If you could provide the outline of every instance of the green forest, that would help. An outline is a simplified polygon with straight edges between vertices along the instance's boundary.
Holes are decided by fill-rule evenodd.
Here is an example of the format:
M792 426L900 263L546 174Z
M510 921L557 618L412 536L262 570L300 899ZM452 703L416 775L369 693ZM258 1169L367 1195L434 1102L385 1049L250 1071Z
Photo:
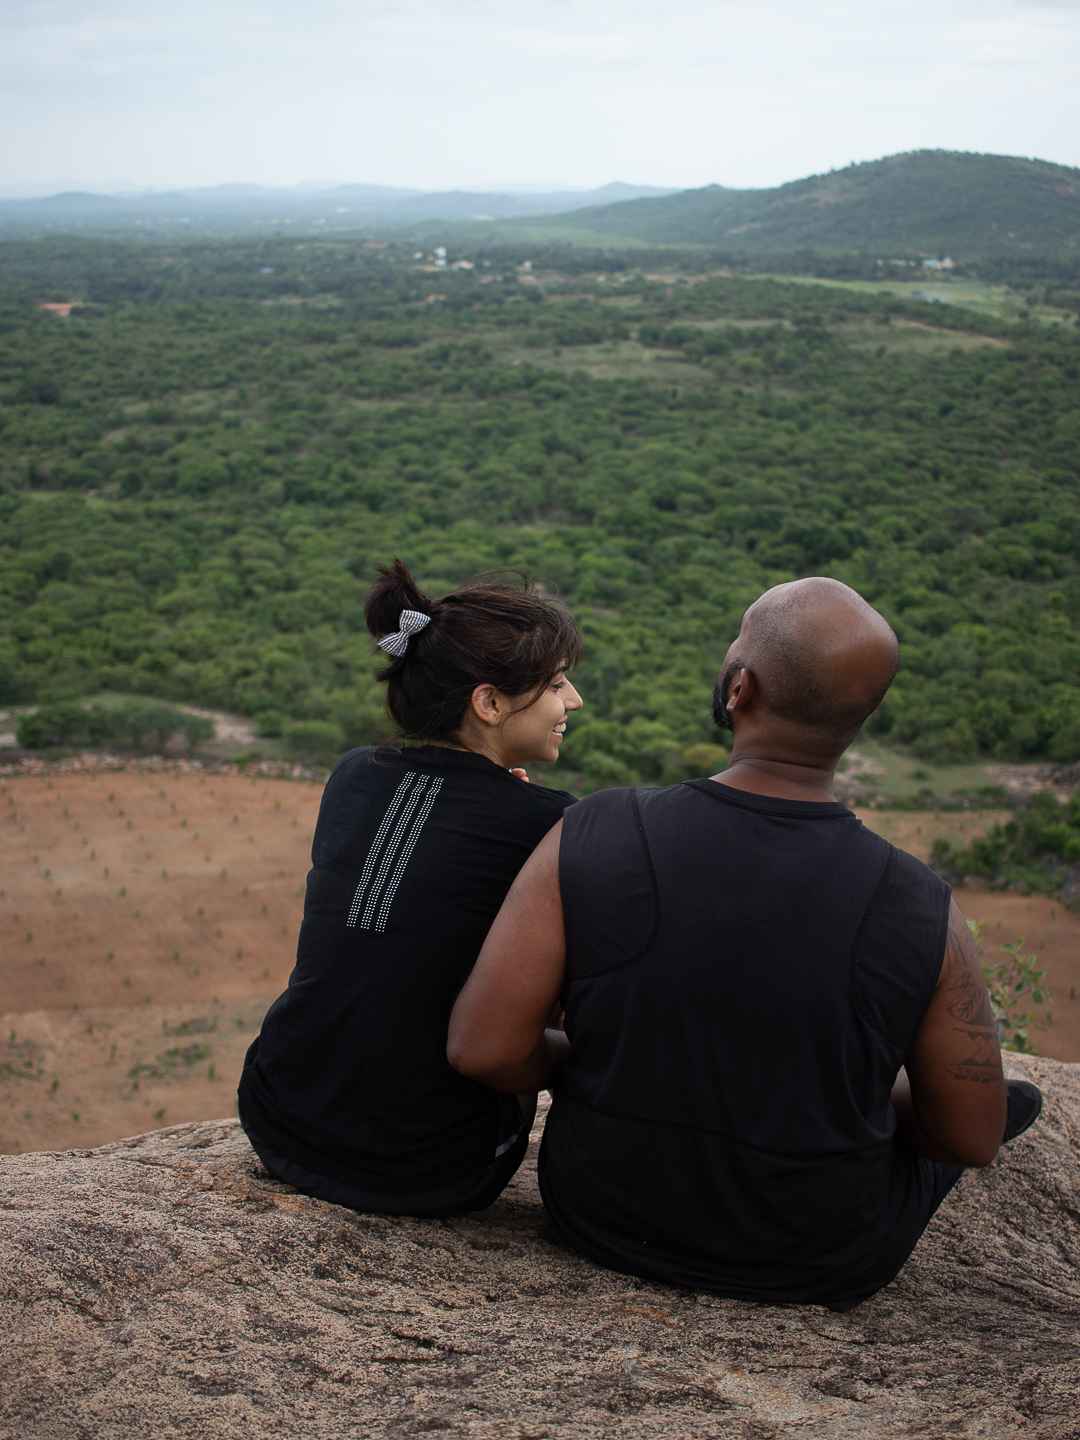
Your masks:
M715 671L746 605L771 583L818 572L850 582L886 613L902 639L903 669L871 730L927 760L1080 758L1080 511L1078 505L1080 325L1001 319L918 298L706 270L698 259L624 253L506 245L451 254L446 270L409 244L317 236L252 240L47 238L0 243L0 706L70 701L111 691L236 710L320 757L388 734L360 601L377 565L399 554L433 592L494 568L521 571L564 596L582 622L589 650L577 677L587 705L570 729L561 773L572 788L700 774L716 757L709 698ZM67 317L38 308L47 301L75 304Z

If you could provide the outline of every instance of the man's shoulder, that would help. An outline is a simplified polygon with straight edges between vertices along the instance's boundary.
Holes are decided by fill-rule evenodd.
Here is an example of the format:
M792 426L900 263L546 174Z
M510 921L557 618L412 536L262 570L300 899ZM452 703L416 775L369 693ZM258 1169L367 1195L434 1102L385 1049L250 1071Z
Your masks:
M927 862L896 845L864 822L861 822L861 830L866 837L887 851L887 878L895 885L906 886L938 892L951 893L949 885Z
M863 824L861 833L885 849L885 860L868 916L869 932L890 938L890 944L916 953L933 968L939 963L943 953L952 891L950 885L928 864L916 856L898 847Z
M665 799L675 799L685 786L681 783L663 787L631 786L610 787L592 792L577 802L577 806L587 806L594 809L608 808L615 810L629 806L638 806L644 804L663 803Z

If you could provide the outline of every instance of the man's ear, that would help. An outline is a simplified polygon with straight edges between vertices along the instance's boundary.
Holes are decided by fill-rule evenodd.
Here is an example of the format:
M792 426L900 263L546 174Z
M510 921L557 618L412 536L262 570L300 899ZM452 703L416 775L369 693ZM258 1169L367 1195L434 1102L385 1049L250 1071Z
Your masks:
M726 702L726 709L730 714L738 710L744 710L754 697L756 693L756 679L752 671L746 667L741 667L735 674L729 685Z
M489 683L483 683L475 687L470 697L470 708L473 714L481 723L491 726L500 724L505 717L505 711L500 693L495 686Z

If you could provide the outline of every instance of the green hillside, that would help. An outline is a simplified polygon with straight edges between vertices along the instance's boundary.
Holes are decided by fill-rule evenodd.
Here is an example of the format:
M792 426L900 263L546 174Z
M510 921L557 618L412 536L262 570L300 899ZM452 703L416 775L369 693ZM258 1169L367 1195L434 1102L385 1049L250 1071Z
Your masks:
M1080 257L1080 169L1022 158L943 151L916 151L796 181L771 189L733 189L711 186L666 197L584 209L557 219L561 235L579 231L656 244L699 244L734 253L789 254L805 249L823 252L872 252L883 257L920 254L966 258L1041 255Z
M254 716L262 733L334 751L387 733L359 601L378 563L400 554L434 590L493 567L518 567L564 594L584 624L589 652L578 678L587 706L571 727L563 767L570 787L671 779L716 765L709 696L716 668L747 604L766 586L802 574L835 574L882 608L901 634L905 666L873 730L929 760L1080 759L1079 326L1008 320L872 292L687 271L652 281L624 259L592 272L523 266L524 254L439 275L415 260L412 248L306 238L288 241L126 245L67 240L0 246L0 707L116 692L213 706ZM67 319L37 309L38 303L80 301Z

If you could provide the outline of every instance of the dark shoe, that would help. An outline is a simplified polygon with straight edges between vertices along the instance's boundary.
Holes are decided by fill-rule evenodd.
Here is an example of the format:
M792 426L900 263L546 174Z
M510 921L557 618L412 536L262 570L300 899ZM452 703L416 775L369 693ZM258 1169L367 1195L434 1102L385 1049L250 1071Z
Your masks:
M1042 1093L1035 1084L1021 1080L1008 1080L1007 1085L1007 1115L1003 1143L1008 1143L1023 1133L1033 1125L1040 1115L1043 1101Z

